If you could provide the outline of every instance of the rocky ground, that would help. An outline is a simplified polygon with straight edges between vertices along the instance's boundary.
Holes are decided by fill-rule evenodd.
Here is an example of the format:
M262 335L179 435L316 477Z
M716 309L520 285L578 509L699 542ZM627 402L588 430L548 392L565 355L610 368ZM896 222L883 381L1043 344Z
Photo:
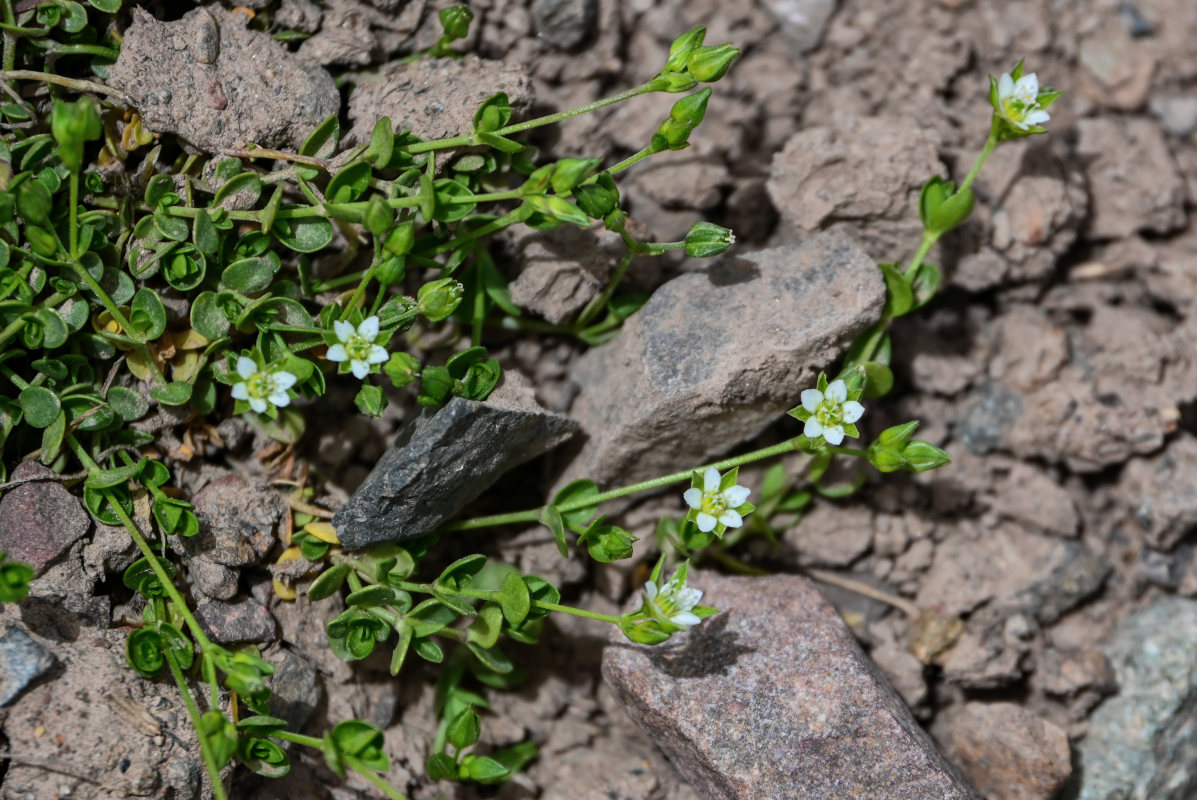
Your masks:
M345 82L343 114L368 130L378 112L435 136L467 125L478 99L503 88L529 113L566 109L635 84L660 68L672 37L699 23L745 52L716 92L690 149L645 161L620 183L634 219L655 240L678 240L698 217L736 229L737 247L719 266L677 261L636 264L632 279L658 292L615 342L591 352L564 337L496 335L493 344L507 371L525 375L548 418L574 417L587 441L507 474L473 508L489 510L534 506L555 482L585 474L610 485L796 433L793 421L770 424L878 313L883 288L870 263L908 258L920 238L917 191L928 175L966 172L988 131L987 80L1020 60L1065 95L1052 107L1051 134L1000 147L976 183L977 212L931 254L945 272L945 291L894 329L895 394L869 406L865 435L910 418L924 420L920 435L954 454L952 465L917 477L883 476L844 501L819 500L775 546L753 540L740 556L785 578L699 576L711 603L733 611L660 657L607 641L601 625L556 617L543 645L512 652L533 677L519 692L491 692L482 741L497 746L533 738L541 757L504 788L482 791L426 782L423 763L433 731L432 670L411 666L397 682L375 658L350 667L327 650L323 629L337 603L280 600L267 569L288 526L283 501L267 478L308 468L337 508L359 487L413 407L398 398L380 424L339 413L352 405L352 387L325 396L300 457L291 462L238 419L225 422L180 471L206 529L180 557L201 616L218 641L258 643L274 665L279 715L317 735L332 721L359 715L387 728L395 782L414 797L607 798L781 797L842 798L846 775L869 797L1112 798L1183 800L1197 795L1197 391L1197 229L1188 224L1197 196L1197 5L1187 1L763 0L753 3L576 0L477 0L468 49L482 58L443 69L382 67L386 90L364 73ZM201 772L181 706L169 685L144 682L123 666L120 625L138 615L113 574L134 558L122 531L94 527L66 490L30 483L0 501L0 546L39 568L31 601L0 613L0 739L14 754L0 769L0 798L198 796ZM282 25L307 31L292 78L320 95L317 65L353 73L432 43L435 4L419 0L258 0ZM554 323L572 319L614 267L603 238L572 232L516 233L500 243L516 301ZM570 602L607 612L623 607L644 578L656 517L681 512L680 499L665 496L620 511L625 525L644 540L631 566L561 559L542 528L462 546L492 550L562 584ZM619 159L644 146L664 111L645 99L567 122L534 140L547 152ZM303 756L282 782L237 777L241 797L369 797ZM209 86L198 78L168 97L134 68L112 79L157 111L156 130L180 131ZM805 568L849 577L899 598L888 604L820 584L848 627L797 572ZM200 144L219 148L228 128L191 114ZM771 767L755 771L743 760L754 753ZM927 624L957 616L964 627Z

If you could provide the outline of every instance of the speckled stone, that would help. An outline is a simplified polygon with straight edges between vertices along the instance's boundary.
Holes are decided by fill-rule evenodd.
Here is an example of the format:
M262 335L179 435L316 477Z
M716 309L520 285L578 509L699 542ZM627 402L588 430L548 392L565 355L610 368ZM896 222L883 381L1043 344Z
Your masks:
M656 648L612 640L604 652L602 673L629 715L669 756L701 796L710 800L848 800L980 800L980 796L939 752L857 644L843 621L810 581L792 574L749 579L694 571L688 584L705 590L703 602L724 609L724 613Z
M759 433L798 404L801 391L814 385L818 370L828 368L860 333L879 319L885 299L885 285L876 264L853 239L842 233L820 233L799 244L724 258L709 268L688 273L664 284L624 326L616 340L587 352L572 365L569 378L583 388L571 410L589 439L558 484L585 477L602 484L615 480L625 483L675 471L678 464L701 464Z
M59 556L88 532L91 522L79 501L61 483L50 480L37 480L19 485L5 492L0 499L0 551L6 551L10 559L24 562L31 565L38 576L44 573ZM14 469L11 478L14 482L33 477L52 476L52 471L35 462L23 462Z

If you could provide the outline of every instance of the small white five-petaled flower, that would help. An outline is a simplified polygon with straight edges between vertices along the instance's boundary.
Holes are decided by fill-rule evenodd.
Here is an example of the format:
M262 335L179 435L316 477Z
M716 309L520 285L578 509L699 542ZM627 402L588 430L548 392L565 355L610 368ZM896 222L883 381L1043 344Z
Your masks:
M811 439L823 438L830 445L837 446L842 442L845 436L844 424L852 424L861 418L865 409L860 403L854 400L848 400L848 392L844 380L838 379L827 385L825 392L818 389L806 389L801 394L801 406L811 415L805 422L804 435Z
M351 323L344 321L336 321L333 327L339 342L329 347L326 356L328 360L336 362L349 362L353 375L359 379L363 379L370 373L370 367L388 361L388 352L384 347L375 343L380 327L379 318L373 315L363 320L355 329Z
M662 623L680 627L692 626L700 623L702 619L692 611L699 603L703 595L702 590L685 586L686 570L680 567L670 580L659 587L653 580L648 580L643 588L647 609L653 618Z
M1036 126L1050 120L1050 114L1040 107L1038 101L1039 85L1036 73L1025 74L1015 81L1010 73L1003 73L999 79L997 94L998 104L1001 115L1020 130L1026 130L1031 126Z
M241 380L232 386L232 395L235 399L246 401L256 413L265 413L269 404L279 408L289 405L290 399L286 391L297 383L296 375L283 370L271 370L260 367L255 359L241 355L236 362L236 371Z
M737 485L721 490L722 475L713 467L708 467L704 475L702 490L693 487L685 491L683 496L687 504L697 512L695 521L699 530L705 533L712 531L720 524L728 528L740 527L743 523L742 516L735 510L746 502L751 490L746 487Z

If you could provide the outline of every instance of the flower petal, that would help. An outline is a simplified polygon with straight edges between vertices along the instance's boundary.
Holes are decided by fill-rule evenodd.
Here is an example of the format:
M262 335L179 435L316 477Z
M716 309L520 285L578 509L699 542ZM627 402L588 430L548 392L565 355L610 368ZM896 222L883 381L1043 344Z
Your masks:
M254 359L244 356L240 356L237 360L236 367L237 374L246 380L258 372L258 367Z
M1008 73L1003 73L1000 78L998 84L998 94L999 102L1013 96L1015 84L1012 76Z
M649 600L653 600L658 595L658 589L654 581L650 580L645 583L643 590L645 595Z
M719 516L718 521L729 528L734 528L739 527L743 524L743 520L740 514L734 510L728 509Z
M845 435L845 430L838 425L824 429L823 433L823 437L827 443L833 446L837 446L842 443Z
M359 325L357 329L357 333L369 342L373 342L377 338L380 327L379 316L373 315L363 320Z
M284 390L278 390L270 395L268 399L270 403L280 408L288 406L291 400Z
M351 363L351 371L354 376L359 379L364 379L369 373L369 365L367 362L360 360L353 360Z
M700 531L707 534L715 528L717 521L714 516L704 512L697 515L696 523Z
M729 507L736 508L746 502L751 492L750 488L738 485L730 488L723 493L728 503Z
M1051 118L1049 113L1041 109L1037 109L1028 113L1025 119L1028 124L1033 125L1039 125L1050 120Z
M246 382L239 382L233 385L231 394L234 399L241 400L248 400L248 388Z
M687 626L693 626L701 623L701 619L689 611L684 611L676 614L669 619L676 625Z
M341 320L334 321L334 330L338 339L345 344L356 332L351 323Z
M813 417L812 417L806 421L803 432L806 437L810 439L816 439L823 435L823 426Z
M862 416L865 410L862 404L856 401L847 401L842 405L843 413L843 422L851 424L859 420Z
M1036 73L1031 73L1022 76L1014 85L1014 93L1018 99L1026 103L1032 103L1036 100L1039 90L1039 85Z
M281 370L276 372L272 375L275 387L282 390L288 389L295 385L297 381L297 377L293 374L286 371Z
M384 347L377 345L373 345L367 358L368 364L379 364L388 360L389 356L387 351Z
M691 609L700 602L703 594L702 590L691 587L685 587L679 590L676 600L680 608L687 610Z
M816 389L806 389L801 394L801 404L804 409L812 413L816 411L823 400L823 393Z
M704 492L709 493L714 493L719 491L721 480L721 476L718 470L712 466L707 468L704 474Z
M829 385L826 394L826 399L831 402L837 404L843 404L847 399L847 390L845 382L841 379L837 379Z
M265 399L258 397L247 398L251 408L258 413L264 413L267 407L267 403Z
M335 344L328 348L326 357L329 361L340 362L347 361L349 357L346 349L343 344Z
M702 492L699 488L692 487L684 492L683 497L688 506L693 509L701 509L702 497Z

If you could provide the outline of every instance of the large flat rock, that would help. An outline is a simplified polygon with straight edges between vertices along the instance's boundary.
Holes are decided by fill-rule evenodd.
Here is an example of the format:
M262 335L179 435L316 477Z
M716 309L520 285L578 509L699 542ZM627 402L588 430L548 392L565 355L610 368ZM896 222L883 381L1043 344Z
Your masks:
M571 411L589 439L561 482L586 477L599 482L632 482L701 463L754 436L799 402L800 391L813 386L819 369L828 367L861 331L879 319L886 294L882 278L873 260L849 237L836 233L819 234L798 245L762 251L720 261L708 270L684 274L661 287L612 342L589 351L574 364L569 375L582 389Z
M846 800L981 800L979 796L941 754L862 651L836 612L809 580L788 574L761 578L727 577L707 572L692 572L688 584L704 590L703 602L724 609L724 613L656 648L613 640L604 651L602 673L629 714L670 757L700 796L713 800Z

